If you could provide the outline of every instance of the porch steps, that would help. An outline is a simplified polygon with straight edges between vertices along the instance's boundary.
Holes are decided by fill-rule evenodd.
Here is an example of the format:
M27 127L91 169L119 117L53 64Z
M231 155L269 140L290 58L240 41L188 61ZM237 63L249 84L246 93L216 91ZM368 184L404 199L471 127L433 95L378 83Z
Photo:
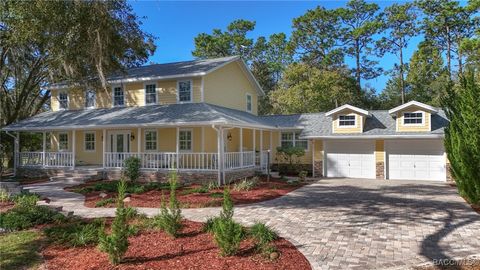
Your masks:
M67 170L60 172L56 173L55 176L50 177L50 181L62 181L68 183L77 183L81 184L81 183L103 179L103 171L97 170L85 170L78 169L74 170Z

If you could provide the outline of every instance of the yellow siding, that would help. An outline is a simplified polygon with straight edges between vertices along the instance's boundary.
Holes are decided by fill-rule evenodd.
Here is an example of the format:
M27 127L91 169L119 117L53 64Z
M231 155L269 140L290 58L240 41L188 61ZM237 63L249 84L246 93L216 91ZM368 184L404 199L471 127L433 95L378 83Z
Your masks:
M211 153L215 153L218 151L217 148L218 141L217 140L217 134L216 130L210 127L205 127L204 130L204 135L205 137L204 142L205 140L204 151L207 152Z
M76 131L76 155L75 160L77 165L98 165L103 164L102 155L103 150L102 137L102 131L95 131ZM85 133L90 132L95 133L95 151L85 151ZM73 138L69 138L69 142L73 140Z
M427 132L431 130L430 122L431 118L431 114L415 106L412 106L402 111L397 112L397 131L400 132ZM421 110L424 114L424 121L423 125L404 125L403 122L403 114L406 112L417 112Z
M246 110L246 94L248 93L252 95L252 113L256 115L257 113L258 100L257 93L254 87L250 82L238 62L233 62L205 76L204 83L204 94L205 102L239 110L244 111Z
M322 161L323 159L323 154L324 156L323 149L323 141L321 140L314 140L314 157L313 157L315 161Z
M350 110L344 110L332 116L332 132L335 133L362 133L363 131L363 125L364 117L361 115L354 112ZM349 128L343 127L339 127L339 116L342 115L355 115L356 119L356 127L347 127Z
M378 162L385 162L385 151L384 140L376 140L375 143L375 161Z

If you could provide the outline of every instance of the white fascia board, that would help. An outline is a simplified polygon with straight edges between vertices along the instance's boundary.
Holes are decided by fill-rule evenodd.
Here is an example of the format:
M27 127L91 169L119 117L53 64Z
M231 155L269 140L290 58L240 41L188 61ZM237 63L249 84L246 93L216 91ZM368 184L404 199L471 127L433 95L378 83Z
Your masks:
M415 101L411 101L396 107L388 111L389 114L394 114L397 112L409 107L414 106L421 108L432 113L437 113L438 111L439 110L434 107L420 102Z
M369 116L369 112L368 111L348 104L346 104L325 113L325 116L329 116L337 113L344 110L348 109L356 112L363 115L368 116Z
M302 136L299 138L304 139L427 139L444 138L444 134L428 134L422 135L416 134L418 135L372 135L350 136Z

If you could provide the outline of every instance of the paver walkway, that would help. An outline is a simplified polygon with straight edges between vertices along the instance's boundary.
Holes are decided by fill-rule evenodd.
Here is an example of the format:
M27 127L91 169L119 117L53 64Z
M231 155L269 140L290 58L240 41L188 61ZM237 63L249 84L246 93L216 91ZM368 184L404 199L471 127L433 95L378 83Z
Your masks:
M442 258L457 258L480 252L480 215L472 210L457 194L456 189L442 183L401 181L388 181L357 179L329 179L322 180L294 191L280 198L265 202L235 208L235 219L247 225L255 221L262 221L273 227L277 232L297 246L310 262L314 269L370 269L403 268ZM55 182L26 186L33 192L39 193L52 199L51 204L64 206L64 209L84 217L113 216L114 209L87 208L83 206L83 196L62 190L68 184ZM204 208L202 209L185 209L182 213L188 219L202 221L218 213L220 208ZM141 212L151 215L158 213L158 209L150 208L138 208Z

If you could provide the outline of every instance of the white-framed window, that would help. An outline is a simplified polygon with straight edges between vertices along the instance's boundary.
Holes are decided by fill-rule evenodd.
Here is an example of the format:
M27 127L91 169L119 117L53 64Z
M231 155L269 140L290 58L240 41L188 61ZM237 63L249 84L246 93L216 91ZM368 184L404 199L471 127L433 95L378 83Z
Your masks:
M85 146L84 144L85 150L86 151L95 151L95 132L85 132L84 135L84 140Z
M147 105L151 104L155 104L157 103L157 99L156 84L145 84L145 104Z
M113 106L123 106L125 105L124 94L124 90L122 86L117 86L113 87Z
M96 91L92 89L87 89L85 93L85 108L95 108L96 95Z
M68 93L66 92L59 92L58 96L59 104L59 108L62 109L68 109Z
M356 116L354 115L339 115L339 127L352 127L356 126Z
M192 80L185 80L181 81L178 81L177 84L177 96L178 102L192 102L192 83L193 85Z
M423 120L423 112L407 112L403 113L403 124L406 125L422 125L424 121Z
M182 151L192 151L192 131L190 130L179 130L179 150Z
M68 149L68 133L59 133L59 139L58 137L59 145L59 151L67 151Z
M246 94L246 111L248 112L252 112L253 105L252 104L252 95L250 94Z
M290 132L282 132L281 135L281 141L280 143L281 147L300 147L304 149L304 150L308 150L308 140L300 139L300 131L292 131Z
M146 130L145 133L145 150L148 151L153 151L157 150L157 131L153 130Z

